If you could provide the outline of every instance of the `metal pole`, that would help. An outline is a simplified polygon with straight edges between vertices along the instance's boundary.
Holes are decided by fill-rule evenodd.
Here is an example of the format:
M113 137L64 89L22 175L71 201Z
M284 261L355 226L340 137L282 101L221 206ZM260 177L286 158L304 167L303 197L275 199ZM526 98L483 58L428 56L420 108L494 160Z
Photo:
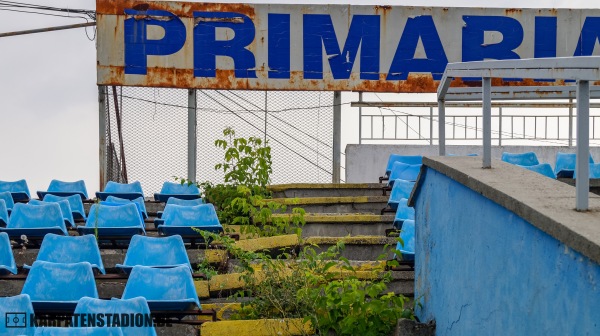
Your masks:
M568 145L570 147L572 147L573 131L573 99L569 99L569 126Z
M3 33L0 33L0 37L6 37L38 33L54 31L86 27L95 26L97 22L90 22L86 23L82 23L69 25L57 26L45 28L36 29L19 31Z
M333 158L332 183L340 183L341 179L340 171L341 165L341 91L334 91L333 112Z
M576 95L577 103L577 137L576 141L577 145L576 164L576 210L580 211L584 211L588 210L589 204L589 123L589 82L580 80L577 84L577 91Z
M499 110L499 131L498 142L498 146L502 146L502 107L500 107Z
M360 106L359 109L359 133L359 139L358 143L361 144L362 142L362 106ZM362 102L363 96L363 92L359 92L359 102Z
M446 141L445 134L445 101L441 100L438 100L438 124L439 150L439 154L440 156L444 156L446 155L445 146L445 139Z
M433 146L433 107L430 107L429 116L430 123L429 127L430 137L430 145Z
M99 84L98 89L99 115L99 185L99 190L103 191L105 186L107 182L107 161L106 138L107 134L106 121L106 87Z
M188 89L188 149L187 176L188 180L194 182L196 181L197 157L197 89Z
M264 114L264 142L266 145L267 139L267 121L268 103L268 99L267 94L268 96L268 91L265 91L265 95Z
M483 131L483 168L491 168L491 78L487 77L488 78L482 78L482 90L483 112L483 119L482 123Z

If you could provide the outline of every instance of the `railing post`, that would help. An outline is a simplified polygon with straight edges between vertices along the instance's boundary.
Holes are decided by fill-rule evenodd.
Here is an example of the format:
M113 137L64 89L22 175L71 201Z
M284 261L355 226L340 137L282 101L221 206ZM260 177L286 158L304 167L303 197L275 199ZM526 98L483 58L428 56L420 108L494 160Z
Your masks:
M188 135L187 176L188 180L194 182L196 181L197 147L197 89L188 89Z
M332 183L340 183L341 179L341 91L334 91L333 108L333 142L332 144L333 154L332 163L333 161L332 174Z
M446 141L445 132L445 101L441 100L438 100L438 131L439 155L444 157L446 153L445 148L445 139Z
M429 115L430 125L429 129L430 137L430 145L433 145L433 107L430 107L430 117Z
M483 132L483 168L491 168L491 78L487 77L482 78L482 83L483 119L482 124Z
M569 126L568 145L570 147L572 147L573 133L573 98L569 99Z
M589 100L590 96L589 87L589 81L585 81L579 80L577 84L577 143L576 166L576 210L580 211L584 211L588 210L589 204L589 118Z
M502 111L502 107L499 107L499 129L498 142L498 146L502 146Z
M100 85L98 86L99 118L99 185L99 190L103 191L105 186L107 182L107 156L106 139L107 135L106 122L107 117L106 112L106 86Z
M358 126L359 130L358 132L359 138L358 143L361 144L362 142L362 106L359 106L359 119ZM359 92L359 103L362 103L363 101L363 92Z

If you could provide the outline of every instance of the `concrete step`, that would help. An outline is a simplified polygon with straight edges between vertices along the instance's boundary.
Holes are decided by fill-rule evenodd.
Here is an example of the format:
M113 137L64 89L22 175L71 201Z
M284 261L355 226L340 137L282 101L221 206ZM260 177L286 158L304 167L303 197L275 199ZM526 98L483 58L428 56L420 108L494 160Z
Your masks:
M339 237L365 235L385 236L385 230L391 228L393 223L394 215L383 215L367 214L347 213L343 214L337 213L307 213L304 217L306 223L302 228L302 237L317 237L321 236L328 237ZM274 217L289 216L284 214L276 214Z
M386 184L371 183L319 184L297 183L299 184L288 184L272 185L267 188L273 193L273 198L293 198L316 197L338 197L361 196L383 196L383 188Z
M270 200L287 206L286 212L291 213L294 208L298 207L302 208L308 213L361 213L380 214L381 210L386 207L389 196L346 196L344 197L315 197L293 198L277 198Z
M326 251L330 247L336 244L340 241L344 242L345 248L341 255L349 260L362 261L368 261L384 260L391 260L393 257L392 252L396 245L396 239L391 237L377 236L354 236L350 237L310 237L305 239L304 243L308 245L315 245L315 249L318 253Z

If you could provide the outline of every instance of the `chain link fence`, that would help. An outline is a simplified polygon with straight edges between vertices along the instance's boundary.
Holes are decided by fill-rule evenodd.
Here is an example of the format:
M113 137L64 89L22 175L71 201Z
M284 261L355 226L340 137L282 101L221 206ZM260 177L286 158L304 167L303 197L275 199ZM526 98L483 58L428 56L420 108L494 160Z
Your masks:
M223 172L213 170L215 165L223 160L223 150L214 146L214 140L223 138L222 130L231 126L236 132L236 136L244 137L255 136L267 139L272 149L273 166L272 183L330 183L332 178L333 92L234 91L224 90L197 90L197 181L223 182ZM159 191L164 181L172 181L174 176L187 177L188 105L188 91L184 89L147 88L135 87L108 87L106 93L106 112L107 180L121 182L140 181L147 195Z

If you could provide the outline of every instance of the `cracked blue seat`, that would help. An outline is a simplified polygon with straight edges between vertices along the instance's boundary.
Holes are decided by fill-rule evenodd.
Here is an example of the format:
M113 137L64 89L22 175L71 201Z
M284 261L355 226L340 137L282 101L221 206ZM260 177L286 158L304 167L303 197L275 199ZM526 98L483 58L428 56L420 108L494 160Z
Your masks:
M576 166L576 153L565 153L557 152L556 157L556 161L555 165L554 172L558 178L572 178L574 174ZM589 161L590 164L594 164L594 160L590 152Z
M86 297L98 298L97 289L91 264L87 262L71 263L55 263L43 261L35 261L26 279L21 293L29 295L36 313L43 311L68 310L72 311L81 297Z
M190 200L186 200L172 197L167 200L166 205L167 206L172 204L186 206L194 206L204 204L206 204L204 200L202 198L198 198ZM157 214L157 218L162 218L163 212L164 211L158 211Z
M407 206L408 200L403 198L400 201L398 205L395 217L393 224L393 227L397 229L402 229L403 223L407 220L414 220L415 212L414 208Z
M397 209L399 203L401 199L407 199L409 198L415 183L415 182L408 181L399 179L393 182L393 185L388 202L388 206L393 209Z
M115 314L141 314L145 317L150 316L150 310L147 302L144 297L137 297L125 300L123 299L117 299L105 300L83 297L79 301L75 309L74 314L96 314L96 316L109 312ZM143 325L141 327L128 325L128 326L121 325L120 328L124 336L156 336L156 331L153 325L150 324L149 326ZM106 325L107 321L105 317L104 324Z
M123 264L118 264L115 266L128 274L133 267L139 265L144 266L164 268L179 266L187 266L192 272L192 269L185 247L182 237L178 235L157 238L138 235L134 235L131 240Z
M10 192L6 191L4 192L0 192L0 200L4 200L7 211L9 215L10 215L14 206L14 201Z
M43 199L48 194L64 197L75 195L78 195L83 201L89 199L86 186L84 181L80 180L72 182L67 182L53 179L55 180L51 181L47 191L37 191L38 199Z
M24 235L31 239L38 239L42 238L48 233L53 233L63 235L68 235L67 230L59 204L55 203L50 203L39 205L35 205L17 203L14 207L7 226L4 228L0 227L0 232L6 232L12 238L19 238Z
M398 242L396 248L400 253L403 261L414 261L415 251L415 224L414 220L405 220L402 226L402 229L400 233L400 238L402 239L403 243Z
M43 199L43 201L48 202L55 202L64 200L68 201L74 219L86 219L85 211L82 199L78 195L64 196L66 197L61 196L57 196L52 194L46 194Z
M201 238L200 234L192 228L217 233L223 232L223 228L220 223L214 207L211 203L194 206L188 206L170 205L165 208L162 218L154 220L160 234L169 236L178 234L184 237L194 237Z
M149 218L148 217L145 205L144 198L142 197L137 198L133 200L132 200L121 198L114 196L109 196L106 198L106 202L112 203L123 204L133 203L138 205L138 208L142 215L144 219Z
M175 198L187 200L191 200L195 199L200 198L200 191L195 184L180 183L170 182L164 182L160 193L155 193L154 195L155 201L166 202L171 198Z
M414 165L416 164L421 165L422 163L422 156L414 156L394 154L390 154L386 168L385 177L389 177L391 172L393 168L394 163L399 162L406 163L404 164Z
M6 191L10 192L12 197L15 202L23 201L27 201L31 198L28 186L26 180L22 179L20 180L11 182L9 181L0 181L0 192L6 192Z
M43 261L57 263L69 263L88 262L96 270L105 275L105 271L101 257L100 252L95 236L91 235L75 236L63 236L52 234L47 234L43 240L38 253L36 261ZM32 267L26 264L22 267L29 269Z
M589 178L592 179L600 179L600 163L592 164L590 162L589 167ZM575 179L577 178L576 173L577 172L574 172L573 177Z
M145 234L145 226L139 211L137 205L133 203L127 204L118 204L115 206L104 204L93 204L90 209L85 226L78 226L77 229L80 235L89 234L95 235L97 228L98 237L103 238L127 238L128 241L131 236L138 234Z
M17 268L12 250L12 248L8 234L4 233L5 232L0 232L0 274L3 274L9 272L17 275Z
M391 172L389 176L388 186L393 187L395 180L399 179L407 181L412 182L416 181L420 172L421 164L408 164L400 162L395 162L392 168Z
M513 153L503 152L501 159L503 161L511 164L523 166L529 166L538 165L539 163L537 156L534 152L518 153Z
M109 181L106 185L103 192L96 192L96 196L104 202L108 196L113 196L126 199L133 200L140 197L144 197L143 191L141 185L139 181L137 181L127 184L120 183Z
M541 164L529 166L525 166L517 165L524 168L538 173L553 179L556 179L556 176L550 164L546 163Z
M191 272L187 266L178 266L170 268L157 268L145 266L134 266L131 271L121 299L129 299L140 296L144 297L147 301L151 311L163 311L167 310L174 311L178 311L189 310L196 306L201 309L200 303L195 289Z
M38 327L34 335L37 336L122 336L124 335L121 328L115 327Z
M0 227L6 227L6 226L8 223L9 219L9 215L6 203L3 199L0 199Z
M75 227L75 223L73 215L70 207L70 203L66 200L50 201L30 200L27 204L34 205L42 205L51 203L55 203L59 205L61 210L62 215L66 225L70 227Z
M35 326L30 326L29 322L31 317L34 313L33 307L29 295L23 294L7 297L0 297L0 335L9 336L23 335L32 336L35 334L36 330Z

